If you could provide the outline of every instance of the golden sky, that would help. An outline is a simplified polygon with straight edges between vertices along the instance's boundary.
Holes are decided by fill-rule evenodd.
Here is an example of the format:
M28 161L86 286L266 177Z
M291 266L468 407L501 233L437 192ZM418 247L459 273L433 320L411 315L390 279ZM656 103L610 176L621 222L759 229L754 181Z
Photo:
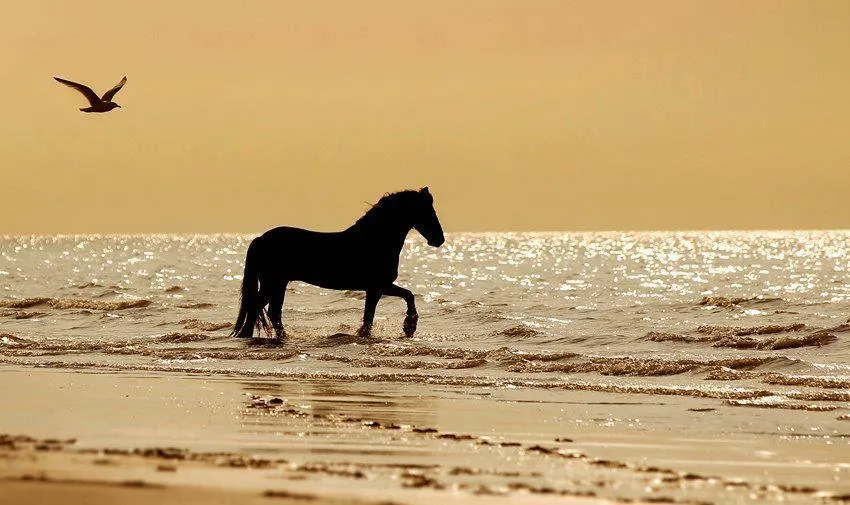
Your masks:
M812 228L850 228L850 1L576 0L147 0L143 2L29 0L5 5L0 26L0 80L3 95L0 147L2 217L0 234L102 232L257 232L282 224L326 230L344 229L384 192L430 185L443 226L449 231ZM53 75L87 83L101 94L126 74L129 82L115 99L123 107L106 114L83 114L83 96L53 81Z

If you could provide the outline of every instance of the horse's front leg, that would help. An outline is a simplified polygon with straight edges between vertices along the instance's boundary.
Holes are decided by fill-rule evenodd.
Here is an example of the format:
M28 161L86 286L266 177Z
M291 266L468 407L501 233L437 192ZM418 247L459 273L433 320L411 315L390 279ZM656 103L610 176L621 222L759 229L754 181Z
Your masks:
M383 293L381 289L367 289L365 306L364 310L363 323L357 334L361 337L370 337L376 308L379 301Z
M417 329L418 315L415 305L414 296L411 291L393 284L388 288L384 290L384 295L389 296L395 296L403 298L407 305L407 313L403 325L403 329L405 336L412 337Z

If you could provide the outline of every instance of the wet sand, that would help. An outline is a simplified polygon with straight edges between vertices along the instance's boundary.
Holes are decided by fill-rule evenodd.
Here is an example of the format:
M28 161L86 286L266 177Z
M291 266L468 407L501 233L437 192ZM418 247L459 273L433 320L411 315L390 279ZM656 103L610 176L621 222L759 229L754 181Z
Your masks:
M116 484L95 480L82 479L66 481L0 481L0 504L18 505L59 503L73 505L102 505L111 504L134 505L145 505L155 502L160 505L226 505L235 504L254 505L275 503L282 504L304 504L331 505L354 504L360 503L350 499L321 498L313 494L302 494L283 491L268 491L261 494L245 492L235 492L218 489L184 486L171 486L139 485L134 482ZM392 502L383 502L387 505Z
M289 380L159 373L85 372L0 365L4 393L0 398L0 503L149 503L154 492L159 503L284 503L385 502L412 504L445 501L456 503L489 503L495 495L510 498L512 503L595 503L632 500L715 503L746 501L805 503L820 499L837 499L850 492L845 434L824 432L824 426L850 426L837 412L805 412L792 426L784 422L782 410L730 407L723 399L572 391L519 391L509 386L504 388L316 380Z

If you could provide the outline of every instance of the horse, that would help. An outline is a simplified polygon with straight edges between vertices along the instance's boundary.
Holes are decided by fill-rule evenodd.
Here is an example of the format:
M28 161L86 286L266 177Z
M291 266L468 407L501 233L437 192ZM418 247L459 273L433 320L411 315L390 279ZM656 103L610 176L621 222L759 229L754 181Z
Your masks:
M417 329L418 316L412 292L393 283L398 277L399 256L408 234L413 228L424 237L431 247L440 247L446 240L433 204L433 198L428 188L407 190L385 195L351 226L340 232L319 232L284 226L269 230L252 240L247 250L241 290L241 303L231 337L252 338L255 329L277 339L285 338L282 311L287 284L291 281L299 281L328 289L367 292L362 325L356 334L360 337L370 337L376 307L382 296L400 297L406 302L407 310L403 325L404 336L412 337Z

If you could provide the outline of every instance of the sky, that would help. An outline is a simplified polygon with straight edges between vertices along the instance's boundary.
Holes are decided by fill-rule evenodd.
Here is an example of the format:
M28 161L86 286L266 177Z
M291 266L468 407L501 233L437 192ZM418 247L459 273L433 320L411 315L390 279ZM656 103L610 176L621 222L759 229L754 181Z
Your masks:
M717 0L515 0L181 0L133 2L31 0L6 4L0 26L0 88L3 92L0 128L0 233L259 232L281 224L329 231L346 228L385 192L428 186L446 231L777 229L850 228L850 1ZM101 94L127 75L128 83L114 99L123 107L105 114L85 114L83 96L53 81L53 75L88 84Z

